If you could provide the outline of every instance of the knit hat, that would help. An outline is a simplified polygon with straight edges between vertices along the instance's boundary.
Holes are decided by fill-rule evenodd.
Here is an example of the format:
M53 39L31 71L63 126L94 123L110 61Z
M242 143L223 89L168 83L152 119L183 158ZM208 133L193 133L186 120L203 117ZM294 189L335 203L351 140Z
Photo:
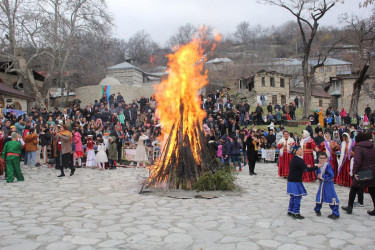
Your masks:
M295 155L297 151L300 147L299 145L295 144L291 147L291 152L294 156Z

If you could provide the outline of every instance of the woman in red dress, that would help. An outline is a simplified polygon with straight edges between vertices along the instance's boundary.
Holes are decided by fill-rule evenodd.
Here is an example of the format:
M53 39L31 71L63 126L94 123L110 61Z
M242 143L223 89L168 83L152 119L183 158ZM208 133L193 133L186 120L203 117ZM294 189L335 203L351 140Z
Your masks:
M331 140L331 136L330 133L326 132L324 136L325 137L325 141L320 144L319 147L319 151L321 152L325 152L327 155L333 169L334 173L334 177L333 181L336 182L338 167L338 163L336 155L336 150L337 152L340 148L340 146L335 142Z
M315 166L315 162L314 158L313 151L317 151L319 150L314 141L310 136L310 134L307 130L303 130L303 138L301 141L301 149L302 147L304 153L303 155L303 159L308 166L311 167ZM303 182L311 182L316 180L316 177L315 172L304 172L303 175Z
M288 177L289 173L289 168L290 162L294 155L291 153L291 148L294 143L295 143L293 139L294 138L291 138L288 131L284 131L283 138L278 142L277 147L280 151L279 156L278 171L278 175L281 177Z
M341 151L340 158L338 166L338 172L337 176L336 183L343 186L350 187L352 183L352 180L350 176L350 166L351 158L352 158L354 154L352 150L354 143L354 142L350 137L348 133L343 133L343 141L341 145Z

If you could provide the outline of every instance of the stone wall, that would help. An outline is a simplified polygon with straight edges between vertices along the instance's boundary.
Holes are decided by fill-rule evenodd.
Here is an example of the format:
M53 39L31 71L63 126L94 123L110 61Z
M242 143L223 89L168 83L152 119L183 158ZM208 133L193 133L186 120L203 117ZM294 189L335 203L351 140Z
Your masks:
M121 69L119 70L110 70L106 72L106 76L115 78L123 85L142 85L143 83L143 74L137 70L131 69Z
M10 96L1 94L0 97L0 107L4 107L4 108L9 104L16 104L15 109L18 109L26 112L27 110L28 112L28 101L26 100L15 97ZM6 102L7 99L11 99L13 101L11 102Z
M326 109L331 106L331 98L327 97L324 97L312 96L311 100L311 104L310 109L313 110L317 108L320 108L325 112ZM292 92L291 93L289 101L290 102L294 102L295 97L298 96L298 98L300 98L300 94L305 101L305 97L303 93L302 96L300 93ZM321 102L322 105L320 105L320 100ZM301 106L298 107L301 108Z
M267 100L267 104L272 101L272 96L276 94L277 98L276 102L281 105L281 95L285 96L285 99L287 103L289 99L289 90L290 78L287 77L281 77L277 75L267 75L261 76L257 75L255 78L254 83L254 89L256 92L258 97L259 96L263 94L266 98ZM275 87L271 87L271 85L270 81L271 77L273 77L275 81ZM284 87L280 87L280 84L281 78L285 79L284 80ZM262 77L265 77L265 86L262 86ZM252 104L256 104L257 100L251 100Z
M154 89L153 87L154 83L144 83L143 86L131 85L116 85L110 86L110 92L111 94L115 93L117 97L117 94L119 91L124 98L126 103L130 103L134 99L139 99L142 95L149 99L154 93ZM87 86L74 89L76 94L81 101L81 106L85 107L84 106L94 102L94 100L99 100L102 96L102 86L96 85L91 86Z
M364 110L367 107L368 103L373 110L375 109L375 86L374 79L370 79L368 80L367 80L362 89L360 95L358 107L358 111L359 115L363 116ZM353 86L355 79L343 79L342 82L342 94L338 101L338 104L339 108L343 107L348 111L350 110L350 106L353 90Z

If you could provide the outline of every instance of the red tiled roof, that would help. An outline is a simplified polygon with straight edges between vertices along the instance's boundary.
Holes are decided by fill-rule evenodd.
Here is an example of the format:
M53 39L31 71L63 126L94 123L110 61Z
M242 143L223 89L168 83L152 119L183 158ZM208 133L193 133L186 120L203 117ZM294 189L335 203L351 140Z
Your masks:
M10 97L16 97L27 100L31 101L35 100L34 98L20 91L6 85L2 83L0 83L0 94L12 96Z

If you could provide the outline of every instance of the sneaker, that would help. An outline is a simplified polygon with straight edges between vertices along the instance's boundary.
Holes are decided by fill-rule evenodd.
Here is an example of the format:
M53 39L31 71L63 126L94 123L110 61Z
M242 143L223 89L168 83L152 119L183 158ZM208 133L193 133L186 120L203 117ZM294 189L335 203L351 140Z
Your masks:
M347 206L342 206L341 208L345 211L346 211L347 214L352 214L353 207Z
M354 202L354 207L364 207L364 205L358 202Z
M315 211L315 212L317 216L321 216L321 211Z
M305 217L300 214L295 214L294 217L296 219L304 219Z
M339 218L339 216L332 214L327 216L329 217L327 218L333 219L334 219L334 220Z
M288 212L287 214L288 216L292 216L294 214L292 212Z

